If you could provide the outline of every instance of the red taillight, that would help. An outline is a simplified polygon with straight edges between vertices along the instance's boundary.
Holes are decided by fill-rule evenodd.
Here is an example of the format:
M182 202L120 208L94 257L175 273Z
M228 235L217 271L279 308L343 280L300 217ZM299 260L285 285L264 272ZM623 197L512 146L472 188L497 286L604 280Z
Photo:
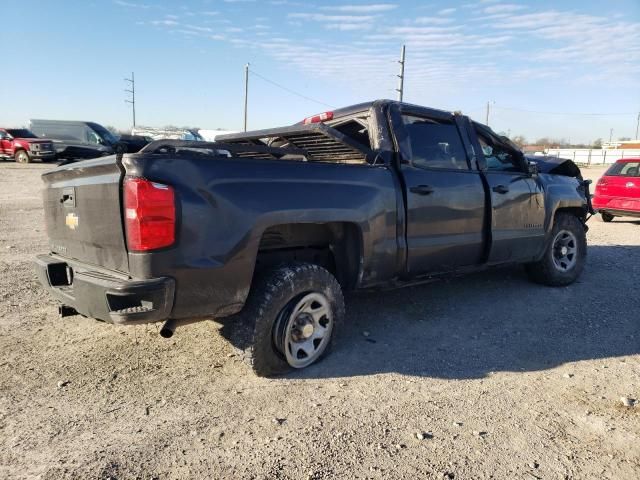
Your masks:
M325 112L309 117L308 117L303 120L303 124L319 123L325 121L334 119L333 118L333 112L331 111L327 111L329 112Z
M602 176L598 181L596 185L599 186L603 186L607 184L607 182L606 177Z
M175 199L174 190L171 186L155 183L143 178L126 177L124 183L124 203L125 225L127 244L130 251L147 251L162 248L172 245L175 240Z

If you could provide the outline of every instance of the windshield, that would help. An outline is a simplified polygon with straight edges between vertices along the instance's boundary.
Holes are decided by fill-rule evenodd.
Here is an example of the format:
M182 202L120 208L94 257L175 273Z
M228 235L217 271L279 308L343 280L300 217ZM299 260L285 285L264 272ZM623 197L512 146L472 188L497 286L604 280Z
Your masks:
M114 135L109 131L100 125L92 123L90 126L108 145L113 145L118 142Z
M17 138L38 138L34 133L27 129L7 129L6 132L10 134L12 137Z

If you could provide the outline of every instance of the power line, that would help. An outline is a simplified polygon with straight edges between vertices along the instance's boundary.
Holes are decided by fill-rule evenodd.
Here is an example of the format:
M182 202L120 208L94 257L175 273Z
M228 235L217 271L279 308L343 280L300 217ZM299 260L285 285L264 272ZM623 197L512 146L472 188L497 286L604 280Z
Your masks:
M269 79L256 72L253 70L249 70L250 73L256 76L264 81L273 85L294 95L312 102L313 102L333 109L337 107L334 106L307 96L299 93L291 89Z

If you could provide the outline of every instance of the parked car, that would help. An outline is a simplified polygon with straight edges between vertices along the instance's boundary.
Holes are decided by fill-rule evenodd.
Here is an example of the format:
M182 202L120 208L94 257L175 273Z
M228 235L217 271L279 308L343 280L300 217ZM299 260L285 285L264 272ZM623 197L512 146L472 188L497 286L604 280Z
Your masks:
M77 313L112 323L128 325L164 321L160 334L169 338L177 325L212 317L225 319L225 332L258 374L269 375L310 365L326 354L336 331L345 318L343 291L409 285L498 265L522 263L533 281L553 286L569 285L582 273L587 251L585 219L590 210L588 186L573 163L558 159L529 164L521 152L487 127L458 114L382 99L316 115L292 126L223 136L215 143L166 140L152 142L141 153L112 156L60 167L44 174L44 208L50 252L35 259L41 284L63 304L62 315Z
M597 182L594 194L593 203L594 208L599 212L604 222L611 222L615 217L620 216L640 217L640 158L629 158L616 161Z
M152 138L139 135L133 135L123 134L118 136L118 142L124 146L124 153L136 153L149 143L153 141Z
M0 159L13 159L19 163L28 163L35 159L45 162L55 160L56 154L52 141L48 139L40 139L28 129L20 128L0 128Z
M71 160L88 159L109 155L123 149L119 145L115 136L104 127L94 122L76 121L31 119L31 130L40 137L52 138L58 157Z
M138 126L140 127L134 127L131 131L132 135L142 136L150 138L154 140L167 139L176 139L194 141L204 141L204 138L199 133L197 129L173 128L161 128Z

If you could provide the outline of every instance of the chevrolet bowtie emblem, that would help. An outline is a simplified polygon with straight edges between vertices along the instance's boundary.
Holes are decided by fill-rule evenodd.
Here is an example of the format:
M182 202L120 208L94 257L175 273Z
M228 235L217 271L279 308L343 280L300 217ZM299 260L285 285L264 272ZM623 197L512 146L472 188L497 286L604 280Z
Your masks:
M78 216L74 213L68 213L66 217L65 222L66 226L71 229L74 230L78 227Z

